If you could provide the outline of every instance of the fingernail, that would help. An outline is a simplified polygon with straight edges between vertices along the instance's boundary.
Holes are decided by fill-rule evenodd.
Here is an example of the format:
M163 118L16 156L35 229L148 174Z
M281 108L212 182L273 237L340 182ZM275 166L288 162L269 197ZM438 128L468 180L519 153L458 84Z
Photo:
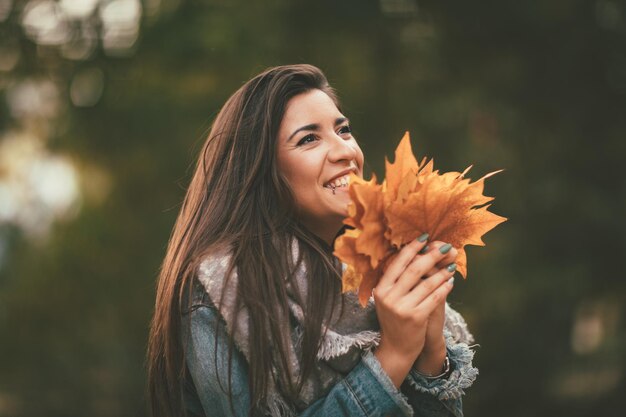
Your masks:
M453 246L449 243L447 243L439 248L439 250L441 254L445 254L449 252L452 247Z
M452 263L447 266L448 273L449 272L454 272L456 270L457 266L455 263Z
M447 281L450 285L454 285L454 279L456 278L452 277Z
M419 252L419 254L423 254L427 252L429 249L429 245L427 245L423 247Z
M425 242L428 238L428 233L425 233L423 234L416 239L420 242Z

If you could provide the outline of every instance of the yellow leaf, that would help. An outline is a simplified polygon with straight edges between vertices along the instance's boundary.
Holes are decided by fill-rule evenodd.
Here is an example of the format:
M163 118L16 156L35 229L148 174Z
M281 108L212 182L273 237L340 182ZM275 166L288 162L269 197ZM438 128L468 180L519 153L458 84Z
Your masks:
M358 290L363 278L362 274L356 272L352 265L348 265L342 276L342 292L346 292L351 291Z

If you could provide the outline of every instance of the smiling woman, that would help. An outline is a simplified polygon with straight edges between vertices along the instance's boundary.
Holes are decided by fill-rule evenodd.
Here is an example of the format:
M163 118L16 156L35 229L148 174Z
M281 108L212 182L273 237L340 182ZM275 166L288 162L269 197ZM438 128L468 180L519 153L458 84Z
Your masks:
M307 64L270 68L245 84L231 96L215 119L173 230L160 274L148 351L149 390L153 416L262 416L412 416L462 416L461 394L477 377L468 343L473 339L460 315L444 303L452 287L456 250L444 242L429 242L426 235L405 246L388 268L364 309L354 293L341 294L341 264L333 255L333 240L341 233L350 200L347 191L350 172L362 176L363 156L334 92L319 69Z
M309 230L316 230L318 235L330 244L341 228L342 220L346 217L349 200L347 189L349 174L353 172L362 177L363 155L355 139L352 135L348 119L342 115L334 101L325 93L317 88L295 97L289 101L279 129L277 158L279 168L292 189L299 212L299 218Z

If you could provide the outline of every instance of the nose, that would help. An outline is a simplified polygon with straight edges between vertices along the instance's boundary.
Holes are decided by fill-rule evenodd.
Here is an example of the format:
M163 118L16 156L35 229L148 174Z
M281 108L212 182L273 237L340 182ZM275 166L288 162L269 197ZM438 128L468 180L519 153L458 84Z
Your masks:
M351 161L356 159L356 149L352 146L351 141L347 140L343 138L338 134L334 133L330 141L330 148L328 154L328 159L332 162Z

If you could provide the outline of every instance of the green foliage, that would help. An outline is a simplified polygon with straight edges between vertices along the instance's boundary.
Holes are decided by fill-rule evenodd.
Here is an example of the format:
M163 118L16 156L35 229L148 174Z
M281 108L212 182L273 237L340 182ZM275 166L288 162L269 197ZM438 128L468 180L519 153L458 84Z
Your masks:
M48 144L52 150L71 154L85 165L97 165L111 182L103 200L85 199L77 218L56 224L47 243L34 245L13 228L5 227L6 259L0 270L0 416L102 416L145 415L144 358L156 276L199 149L215 114L229 95L251 76L270 65L305 62L322 67L339 94L372 170L383 173L383 154L390 155L403 132L410 129L416 155L435 156L442 171L459 170L474 162L474 176L502 168L507 170L488 182L486 193L497 197L492 211L511 219L486 238L487 249L468 249L472 279L458 284L450 300L466 316L480 346L475 359L482 374L465 399L466 416L618 416L626 406L624 370L626 285L619 265L626 250L626 177L619 168L626 153L626 9L618 1L559 1L421 2L401 1L321 0L262 4L186 1L175 11L144 22L135 54L124 58L106 57L100 50L89 63L104 72L104 94L95 107L70 107L56 123L61 127ZM20 38L24 57L15 74L39 73L69 77L81 64L50 67L31 42ZM103 185L86 177L86 196ZM8 31L19 17L15 11L2 28ZM0 120L12 123L6 108L1 109Z

